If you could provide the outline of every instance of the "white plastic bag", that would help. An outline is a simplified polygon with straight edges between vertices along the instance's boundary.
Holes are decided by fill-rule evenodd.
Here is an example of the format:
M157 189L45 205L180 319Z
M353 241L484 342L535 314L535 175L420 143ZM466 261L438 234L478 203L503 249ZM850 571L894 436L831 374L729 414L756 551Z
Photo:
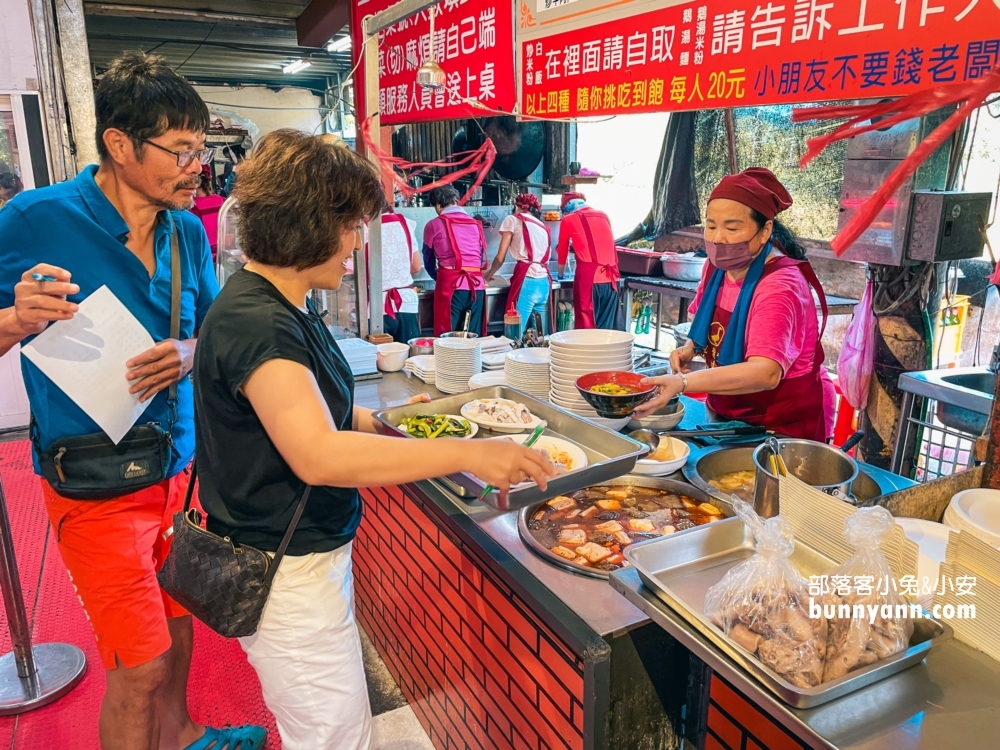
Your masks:
M893 517L884 507L861 508L844 520L845 536L856 552L831 575L830 579L843 582L849 594L824 597L824 603L835 603L837 616L830 618L823 682L843 676L854 669L862 667L906 649L913 631L913 621L908 617L896 617L897 606L906 604L893 583L893 572L881 549L881 540L894 526ZM825 615L832 613L828 605Z
M731 500L735 512L753 532L756 542L756 554L728 571L723 578L706 593L705 614L732 640L791 683L804 688L813 687L822 681L826 648L827 623L823 617L810 619L808 608L808 583L789 559L795 544L790 524L780 515L766 520L761 519L750 506L734 495Z
M843 345L838 358L837 369L841 393L854 409L865 409L868 399L870 379L873 370L875 343L874 333L876 320L872 309L873 281L868 281L859 304L855 306L853 318L846 331Z

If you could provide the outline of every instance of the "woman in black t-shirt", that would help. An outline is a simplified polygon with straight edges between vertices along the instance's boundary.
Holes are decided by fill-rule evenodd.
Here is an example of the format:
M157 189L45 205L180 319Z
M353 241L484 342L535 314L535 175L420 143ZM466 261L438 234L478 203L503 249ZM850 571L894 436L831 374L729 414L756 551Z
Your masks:
M354 620L350 549L362 513L357 487L393 485L467 471L502 489L528 478L544 486L554 469L535 452L510 442L400 440L376 435L370 410L354 405L351 369L322 320L306 304L310 289L338 289L352 251L361 247L363 220L380 212L384 201L377 169L352 151L323 137L279 129L261 140L250 159L241 165L235 191L239 203L238 230L248 264L227 282L208 314L199 333L195 370L200 497L211 531L270 552L276 550L305 483L314 487L275 580L257 633L240 641L260 678L266 703L274 714L285 750L330 748L364 750L370 745L371 725L358 631Z

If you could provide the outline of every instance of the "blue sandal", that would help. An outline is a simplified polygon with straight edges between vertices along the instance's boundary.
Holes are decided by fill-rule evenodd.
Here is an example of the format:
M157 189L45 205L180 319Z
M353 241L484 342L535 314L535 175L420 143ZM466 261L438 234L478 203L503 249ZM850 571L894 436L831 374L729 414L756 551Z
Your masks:
M262 750L267 737L267 729L254 725L245 725L240 727L226 727L220 728L206 727L204 735L185 749L187 750Z

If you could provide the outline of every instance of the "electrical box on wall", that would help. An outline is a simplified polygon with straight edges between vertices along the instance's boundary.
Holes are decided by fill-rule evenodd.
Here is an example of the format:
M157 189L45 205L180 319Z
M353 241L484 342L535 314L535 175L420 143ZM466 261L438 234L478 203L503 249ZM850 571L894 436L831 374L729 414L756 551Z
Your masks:
M977 193L961 191L929 191L919 190L912 193L906 244L906 256L909 261L941 262L981 257L985 245L979 226L988 222L992 197L990 193Z

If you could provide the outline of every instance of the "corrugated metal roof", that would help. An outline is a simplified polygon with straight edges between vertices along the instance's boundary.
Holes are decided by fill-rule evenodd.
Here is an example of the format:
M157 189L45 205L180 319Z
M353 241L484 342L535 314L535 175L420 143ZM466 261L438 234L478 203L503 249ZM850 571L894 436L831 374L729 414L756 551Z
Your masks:
M323 90L326 78L348 72L352 66L351 51L330 54L324 49L298 47L294 19L306 4L307 0L291 0L287 2L226 2L170 0L169 5L146 2L89 3L85 6L87 31L91 61L95 74L100 75L115 57L125 50L140 49L161 55L183 75L193 81L211 83L257 83L303 86ZM309 60L312 66L300 73L288 75L282 73L282 67L297 58ZM251 11L281 12L283 16L253 15Z

